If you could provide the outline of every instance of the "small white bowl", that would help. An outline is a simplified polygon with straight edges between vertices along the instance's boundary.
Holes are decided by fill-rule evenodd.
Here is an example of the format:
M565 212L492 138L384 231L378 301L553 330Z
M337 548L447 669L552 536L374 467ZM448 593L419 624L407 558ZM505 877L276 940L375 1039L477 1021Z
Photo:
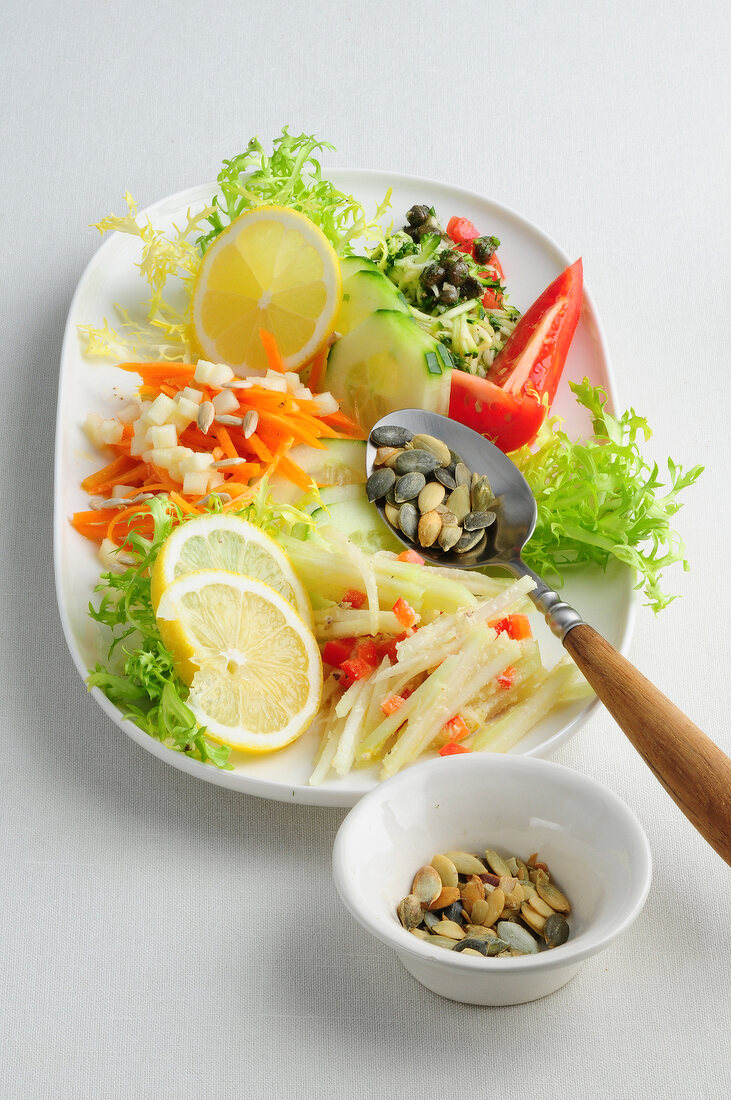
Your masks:
M457 1001L482 1005L515 1005L544 996L560 988L576 974L582 961L603 949L631 925L645 903L651 880L651 857L647 839L635 815L615 794L594 779L555 763L532 757L461 754L413 766L371 791L349 812L336 837L333 856L334 881L343 901L354 917L377 938L394 948L409 973L433 992ZM429 945L404 929L396 916L397 903L409 892L414 873L437 853L453 850L481 853L488 846L507 856L513 854L525 859L536 850L572 904L569 939L565 945L530 956L510 958L474 958Z

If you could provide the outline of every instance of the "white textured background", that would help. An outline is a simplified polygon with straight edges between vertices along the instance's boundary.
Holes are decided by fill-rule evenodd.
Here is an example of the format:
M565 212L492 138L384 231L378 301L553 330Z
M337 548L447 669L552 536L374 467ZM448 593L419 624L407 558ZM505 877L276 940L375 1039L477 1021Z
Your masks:
M339 165L377 167L435 177L481 191L536 220L572 255L580 254L607 332L621 399L647 414L655 430L650 452L708 468L678 517L693 569L667 578L682 597L658 618L641 610L631 655L648 675L729 751L728 520L715 518L722 501L728 510L729 150L727 136L729 23L724 0L498 3L445 0L285 3L280 0L222 0L217 3L5 0L0 9L0 144L3 215L0 310L2 683L0 702L3 725L0 908L1 1095L11 1100L153 1098L457 1096L556 1098L719 1098L729 1096L729 873L692 829L603 712L555 757L605 782L631 805L648 832L655 860L655 880L645 911L628 935L586 965L574 982L544 1002L498 1010L458 1006L426 993L341 911L329 878L330 847L343 812L264 803L197 782L145 755L108 722L86 693L66 652L54 603L50 524L55 387L64 320L74 287L98 240L87 223L116 208L127 187L142 205L208 178L255 133L270 139L285 122L334 141Z

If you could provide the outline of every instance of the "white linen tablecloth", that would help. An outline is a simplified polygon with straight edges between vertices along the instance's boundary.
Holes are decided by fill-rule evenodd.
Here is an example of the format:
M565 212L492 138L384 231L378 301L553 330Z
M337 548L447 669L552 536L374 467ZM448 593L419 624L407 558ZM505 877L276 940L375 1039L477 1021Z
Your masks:
M680 598L658 617L641 608L630 656L694 720L729 751L728 413L728 14L723 0L636 4L421 2L218 3L7 0L0 11L2 196L2 525L2 810L0 896L0 1094L9 1100L155 1098L457 1096L556 1098L721 1098L731 1094L729 1046L729 870L695 833L603 710L554 758L603 781L626 801L647 829L654 857L654 882L645 910L632 929L549 999L511 1009L479 1009L443 1001L422 989L340 908L330 878L330 846L344 812L269 803L197 782L158 762L127 739L88 697L65 648L55 605L51 535L52 465L56 381L63 327L73 289L99 238L88 224L119 205L127 188L142 205L206 179L254 133L269 141L285 123L329 139L339 148L324 163L408 172L461 184L516 208L550 233L572 257L583 254L586 276L607 332L621 400L643 412L655 428L648 453L707 468L678 517L693 570L667 575Z

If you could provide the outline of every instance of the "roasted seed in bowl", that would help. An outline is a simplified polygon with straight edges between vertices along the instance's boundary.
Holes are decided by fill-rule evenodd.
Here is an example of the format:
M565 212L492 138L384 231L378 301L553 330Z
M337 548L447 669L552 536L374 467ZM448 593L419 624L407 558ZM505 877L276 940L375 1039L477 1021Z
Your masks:
M333 860L334 880L346 908L367 931L395 950L407 971L430 990L453 1000L485 1005L515 1004L539 998L561 987L577 973L583 961L605 947L627 929L642 909L652 876L649 847L639 822L621 800L602 784L566 767L533 757L461 755L416 764L369 792L346 817L336 838ZM491 927L496 933L504 915L485 910L496 891L466 891L472 906L466 923L463 893L473 875L500 875L487 858L485 841L511 872L510 857L521 858L538 852L533 872L548 868L549 881L570 904L570 913L561 913L555 896L545 904L568 921L569 935L564 943L542 949L528 921L506 919L506 924L534 936L538 950L527 955L499 957L454 950L455 925L467 934ZM403 915L414 931L406 928L397 909L410 887L413 897ZM435 870L442 885L436 901L423 903L436 890Z

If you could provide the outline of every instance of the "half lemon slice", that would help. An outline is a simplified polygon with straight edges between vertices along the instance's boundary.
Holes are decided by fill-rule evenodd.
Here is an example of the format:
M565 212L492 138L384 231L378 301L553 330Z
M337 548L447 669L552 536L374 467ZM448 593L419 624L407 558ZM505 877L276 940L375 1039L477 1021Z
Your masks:
M203 257L192 294L192 317L194 338L204 358L236 368L266 368L268 364L260 336L261 328L271 333L275 338L286 368L295 371L320 350L331 334L340 305L342 289L340 266L335 250L320 229L304 215L287 207L265 206L244 213L216 238Z
M290 604L264 582L216 569L186 574L168 586L160 598L156 614L162 640L175 657L179 674L190 686L188 706L213 739L241 750L262 753L282 748L304 732L318 711L322 689L322 663L315 636Z

